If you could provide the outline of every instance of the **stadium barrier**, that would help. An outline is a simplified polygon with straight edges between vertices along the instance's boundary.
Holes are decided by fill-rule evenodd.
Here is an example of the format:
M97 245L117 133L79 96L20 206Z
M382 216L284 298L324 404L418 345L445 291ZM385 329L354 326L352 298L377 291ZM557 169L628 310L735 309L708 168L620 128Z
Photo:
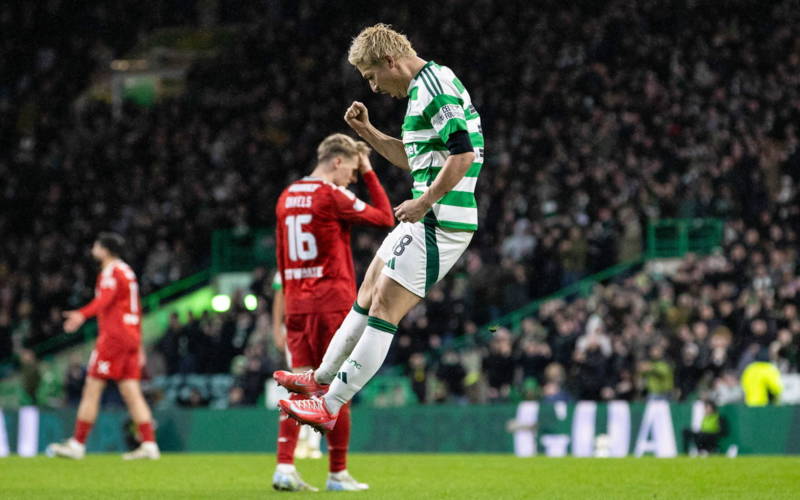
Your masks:
M554 456L675 456L683 451L683 428L697 428L702 414L702 403L671 403L664 401L631 404L620 401L608 403L580 402L575 404L524 402L518 405L454 406L449 405L396 408L354 408L351 447L354 452L438 452L515 453L520 456L539 454ZM277 411L261 408L235 408L226 410L196 409L177 409L156 411L158 442L165 452L274 452L277 434ZM731 454L800 454L800 405L752 408L736 404L720 408L731 430L721 442L721 451ZM13 453L28 456L43 452L48 443L61 440L71 433L74 422L74 410L40 410L35 407L25 407L18 410L2 410L0 421L0 457ZM87 444L90 452L122 452L126 447L125 425L128 417L124 411L108 411L101 414Z
M716 218L683 218L679 219L656 219L648 221L647 230L647 248L646 253L647 259L676 258L682 257L688 253L707 255L720 248L723 240L724 230L724 221Z

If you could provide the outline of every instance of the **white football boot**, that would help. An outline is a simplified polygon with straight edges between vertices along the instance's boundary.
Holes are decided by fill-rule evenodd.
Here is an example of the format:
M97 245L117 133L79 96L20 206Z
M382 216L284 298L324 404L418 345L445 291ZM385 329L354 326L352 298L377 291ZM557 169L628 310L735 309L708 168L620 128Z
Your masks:
M122 455L123 460L135 460L144 459L155 460L160 458L160 451L158 446L155 442L149 441L141 443L139 447Z
M336 473L329 473L326 485L327 490L332 491L361 491L369 489L369 484L359 482L351 476L347 470L344 470Z
M46 455L52 457L59 457L79 460L84 458L85 454L85 445L70 437L69 439L61 443L51 443L46 449Z
M319 489L303 481L299 474L296 470L289 472L281 472L276 470L273 476L272 485L275 490L280 491L308 491L317 492Z

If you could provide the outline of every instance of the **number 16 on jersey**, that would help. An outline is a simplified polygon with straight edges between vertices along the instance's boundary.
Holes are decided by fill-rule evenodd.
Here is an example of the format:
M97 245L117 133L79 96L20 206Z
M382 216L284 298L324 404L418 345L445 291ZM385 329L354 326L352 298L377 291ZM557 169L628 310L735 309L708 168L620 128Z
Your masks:
M318 251L315 237L313 233L303 231L303 226L312 222L312 214L300 214L285 217L285 223L287 227L288 236L287 241L290 260L314 260L318 255Z

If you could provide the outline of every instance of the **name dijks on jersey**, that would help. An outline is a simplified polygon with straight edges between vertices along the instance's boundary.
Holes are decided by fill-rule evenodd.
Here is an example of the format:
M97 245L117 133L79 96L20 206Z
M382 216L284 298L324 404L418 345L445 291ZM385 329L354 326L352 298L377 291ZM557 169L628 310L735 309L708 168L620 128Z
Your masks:
M285 208L308 208L312 207L313 196L288 196L285 201Z

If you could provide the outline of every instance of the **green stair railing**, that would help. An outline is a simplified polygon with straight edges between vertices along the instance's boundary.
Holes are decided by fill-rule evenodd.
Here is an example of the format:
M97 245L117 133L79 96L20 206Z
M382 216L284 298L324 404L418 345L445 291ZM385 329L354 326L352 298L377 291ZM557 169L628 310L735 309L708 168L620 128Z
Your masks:
M500 327L507 327L513 330L519 329L522 320L536 313L543 304L551 301L575 295L583 297L589 295L597 284L618 276L631 270L644 262L644 258L640 257L634 260L618 264L565 287L552 294L536 300L518 309L508 313L500 317L479 329L485 337Z
M153 311L159 308L164 301L173 299L210 281L212 275L209 268L175 282L170 285L148 295L141 300L145 311ZM95 321L85 323L78 332L72 334L64 333L54 336L30 347L39 356L56 352L66 347L89 341L97 337L97 325Z

